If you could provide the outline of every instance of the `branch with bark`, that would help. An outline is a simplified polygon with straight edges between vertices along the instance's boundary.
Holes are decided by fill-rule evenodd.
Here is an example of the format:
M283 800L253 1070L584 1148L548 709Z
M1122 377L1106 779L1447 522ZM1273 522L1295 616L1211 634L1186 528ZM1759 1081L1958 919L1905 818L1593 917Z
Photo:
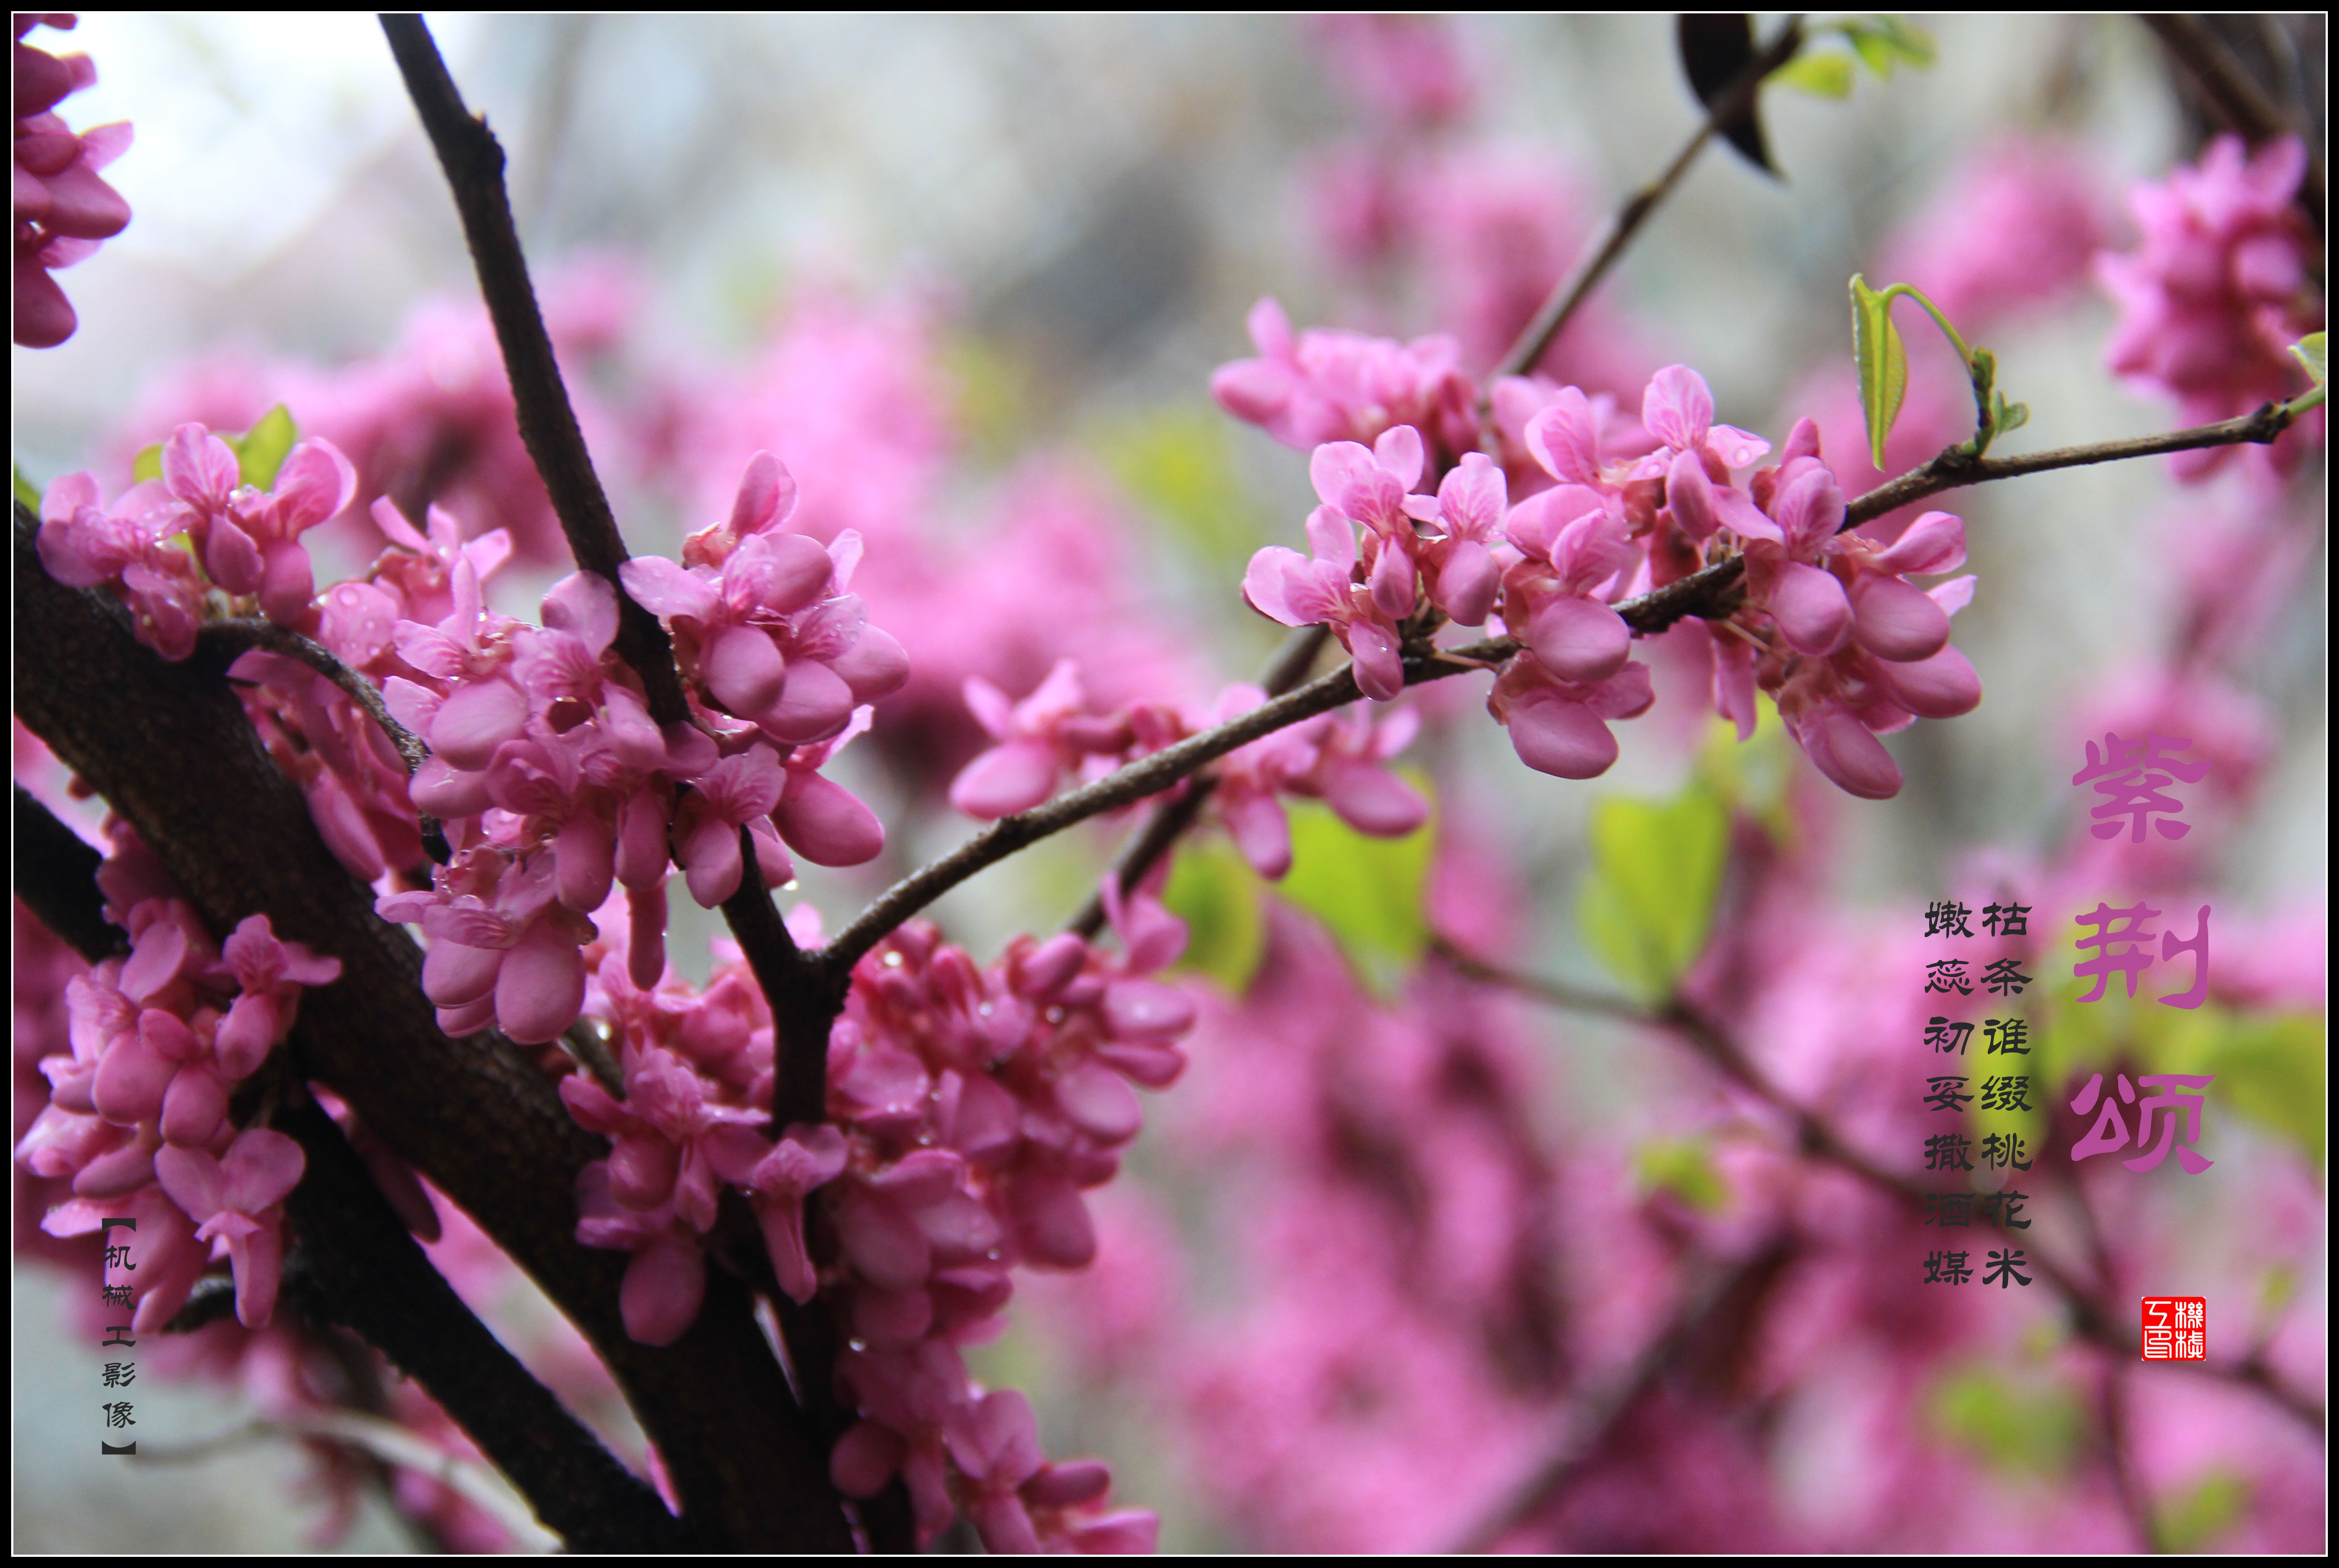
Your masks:
M422 1386L529 1502L540 1522L577 1550L642 1553L690 1550L690 1534L647 1484L627 1470L481 1324L433 1267L374 1182L340 1127L297 1088L268 1122L299 1142L306 1160L301 1179L286 1201L296 1238L287 1269L287 1298L313 1322L345 1325ZM106 921L95 879L101 857L20 785L15 792L15 892L44 923L91 963L127 952L126 935ZM302 1022L285 1047L291 1061L303 1064L312 1053Z
M491 1033L459 1041L443 1036L420 986L420 953L408 934L374 914L371 894L336 862L315 831L302 795L262 749L212 649L171 665L134 641L126 612L110 598L58 586L41 567L22 515L16 530L14 604L19 652L40 651L17 688L18 715L141 835L215 932L265 913L278 933L341 960L342 980L308 991L301 1002L304 1074L331 1089L384 1143L472 1216L587 1336L619 1384L667 1465L695 1537L711 1550L844 1550L851 1536L819 1449L755 1319L746 1288L717 1272L693 1330L663 1350L632 1341L617 1309L625 1257L576 1242L576 1176L605 1149L568 1116L551 1080L518 1048Z

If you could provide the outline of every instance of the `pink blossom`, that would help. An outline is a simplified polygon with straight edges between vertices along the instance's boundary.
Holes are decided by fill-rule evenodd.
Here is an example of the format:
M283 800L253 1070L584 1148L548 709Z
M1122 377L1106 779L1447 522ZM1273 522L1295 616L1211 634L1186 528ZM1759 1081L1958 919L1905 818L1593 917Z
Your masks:
M1445 460L1476 446L1473 389L1458 368L1459 349L1451 337L1429 336L1403 344L1340 330L1310 330L1295 339L1288 318L1274 299L1261 299L1248 316L1249 332L1259 357L1225 364L1211 377L1212 396L1234 417L1259 425L1282 444L1304 449L1334 440L1372 441L1394 426L1413 425Z
M183 424L163 446L163 483L187 515L186 528L212 581L232 596L256 596L268 617L286 626L302 623L315 592L307 552L298 544L300 534L342 511L356 491L356 471L335 446L321 439L302 441L286 456L269 494L242 483L236 454L202 425Z
M196 1223L195 1240L224 1242L233 1267L238 1320L249 1328L265 1325L272 1311L282 1266L281 1202L301 1178L306 1161L297 1143L281 1133L256 1127L239 1133L222 1159L193 1149L166 1148L155 1156L156 1176L170 1197Z
M1012 703L999 688L979 676L970 676L965 682L965 704L996 744L962 768L950 788L951 804L960 811L987 821L1036 806L1052 794L1061 774L1079 769L1090 757L1114 755L1129 748L1134 737L1125 716L1089 715L1075 659L1059 660L1046 679L1021 701Z
M2284 350L2324 322L2321 293L2308 276L2314 236L2294 201L2306 166L2306 150L2295 136L2278 137L2250 155L2238 137L2228 133L2215 139L2197 165L2176 169L2164 182L2138 184L2129 201L2144 241L2138 251L2098 256L2097 275L2119 309L2121 317L2107 356L2111 369L2139 385L2176 398L2186 424L2211 422L2287 398L2303 386L2303 374ZM2197 479L2230 455L2227 448L2176 454L2171 461L2180 478ZM2274 456L2287 466L2317 437L2313 431L2278 443Z
M1325 54L1333 79L1364 111L1404 127L1429 127L1453 120L1467 107L1475 90L1450 17L1383 15L1325 15L1312 19L1310 30Z
M1255 609L1288 626L1327 624L1351 654L1359 689L1373 701L1392 701L1404 688L1399 632L1364 584L1355 582L1357 558L1354 527L1328 505L1312 511L1306 525L1314 553L1312 560L1283 547L1265 547L1253 557L1244 578L1243 595Z
M756 725L775 742L795 745L831 737L843 729L855 705L888 695L908 677L907 657L891 636L867 626L862 602L844 591L861 554L860 536L847 531L824 548L804 534L778 531L794 508L794 488L785 468L767 454L758 454L743 478L730 519L694 535L685 547L686 567L655 557L635 557L620 569L627 593L673 625L677 657L708 705Z
M54 480L44 494L36 546L43 566L54 579L70 587L111 588L130 606L136 637L167 659L181 660L192 653L196 630L203 615L203 584L191 555L169 543L186 525L185 517L158 481L137 485L105 509L94 476L77 472Z
M31 348L54 347L70 337L77 326L75 312L49 272L81 261L125 227L132 214L124 199L99 177L102 170L128 149L133 137L130 123L122 122L75 133L51 110L67 95L94 84L95 69L85 54L56 57L22 40L38 24L70 29L75 19L68 14L21 13L13 17L15 107L13 201L15 236L13 340Z
M1888 242L1880 268L1869 274L1913 282L1968 333L2010 314L2058 300L2083 281L2104 235L2095 179L2075 148L2045 140L2004 140L1969 157L1921 213Z

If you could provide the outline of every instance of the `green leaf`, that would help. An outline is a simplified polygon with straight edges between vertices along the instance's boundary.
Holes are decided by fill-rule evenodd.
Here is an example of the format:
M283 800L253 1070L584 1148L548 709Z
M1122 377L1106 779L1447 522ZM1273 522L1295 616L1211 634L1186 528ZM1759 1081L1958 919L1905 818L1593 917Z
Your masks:
M157 442L140 449L133 459L133 482L145 482L162 478L161 445Z
M286 407L280 403L264 414L248 431L222 438L237 455L242 481L262 490L270 490L283 462L297 440L297 430Z
M2002 435L2028 423L2031 413L2026 402L2006 402L2001 393L1993 393L1997 402L1994 434Z
M12 463L15 498L17 502L37 515L41 505L41 493L25 475L21 467Z
M1852 58L1840 51L1802 52L1772 72L1768 81L1812 96L1833 99L1847 99L1854 90L1855 72Z
M1862 409L1868 429L1872 464L1880 471L1885 468L1885 443L1905 397L1908 372L1905 347L1890 317L1891 291L1880 292L1870 288L1859 274L1850 279L1854 352Z
M1675 983L1701 952L1709 932L1728 850L1729 814L1722 803L1703 783L1694 783L1670 802L1609 798L1594 804L1589 823L1594 866L1583 889L1581 915L1587 940L1597 956L1643 1001L1653 1005L1669 999Z
M1899 64L1929 68L1934 62L1937 51L1931 36L1897 15L1870 15L1834 25L1849 40L1865 64L1880 78L1888 78Z
M2318 330L2291 346L2288 351L2300 364L2311 379L2313 385L2309 392L2292 401L2292 408L2303 412L2323 403L2327 393L2327 375L2325 333Z
M2249 1500L2249 1487L2245 1478L2227 1471L2211 1471L2175 1499L2155 1509L2160 1550L2186 1554L2204 1551L2242 1518Z
M1993 1369L1974 1367L1949 1374L1935 1386L1927 1402L1927 1413L1935 1428L2005 1472L2043 1479L2059 1474L2068 1467L2078 1447L2083 1428L2078 1401L2068 1390L2055 1386L2026 1387Z
M1727 1200L1727 1190L1702 1139L1655 1139L1641 1145L1634 1154L1635 1178L1643 1193L1665 1190L1698 1214L1718 1213Z
M1337 942L1363 980L1383 996L1393 994L1398 981L1420 960L1430 936L1423 903L1434 832L1428 825L1401 839L1377 838L1357 833L1324 805L1294 804L1289 809L1294 859L1291 870L1276 888L1278 896L1318 919ZM1413 786L1428 794L1426 780L1409 774Z
M1216 842L1190 845L1178 853L1163 896L1166 906L1187 922L1190 940L1178 968L1204 974L1237 995L1247 990L1258 967L1264 946L1264 922L1258 901L1258 880L1231 844Z

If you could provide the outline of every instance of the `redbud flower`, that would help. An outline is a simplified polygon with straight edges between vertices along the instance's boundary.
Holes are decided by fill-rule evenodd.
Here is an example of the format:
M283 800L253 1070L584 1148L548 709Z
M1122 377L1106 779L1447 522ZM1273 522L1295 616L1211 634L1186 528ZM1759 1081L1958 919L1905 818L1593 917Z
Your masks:
M1343 330L1311 330L1294 339L1289 320L1272 298L1258 301L1247 321L1258 358L1224 364L1211 378L1212 395L1232 416L1260 426L1286 446L1306 449L1333 440L1371 441L1394 426L1412 425L1445 454L1456 456L1476 447L1473 388L1458 368L1459 348L1450 336L1427 336L1405 344Z
M270 1318L279 1286L282 1259L281 1200L298 1183L305 1167L304 1155L291 1138L268 1129L249 1129L238 1134L222 1159L194 1149L165 1148L155 1156L156 1175L167 1195L197 1223L196 1240L224 1242L232 1264L238 1320L248 1329L263 1326Z
M70 337L78 324L73 308L49 273L94 254L99 242L120 232L132 216L126 202L99 177L100 172L131 145L132 127L124 121L75 133L52 110L64 97L95 83L95 71L86 54L55 57L22 41L37 24L70 29L75 19L68 14L20 13L14 15L14 81L15 112L13 194L15 248L13 341L30 348L54 347Z

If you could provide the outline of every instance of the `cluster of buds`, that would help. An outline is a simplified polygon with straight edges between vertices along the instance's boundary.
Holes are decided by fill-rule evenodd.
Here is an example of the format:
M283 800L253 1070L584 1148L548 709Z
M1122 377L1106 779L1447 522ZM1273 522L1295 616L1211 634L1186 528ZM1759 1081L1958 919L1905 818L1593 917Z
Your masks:
M266 916L251 916L217 944L164 871L123 824L108 824L116 849L99 873L107 919L130 934L129 956L104 960L66 984L71 1050L41 1060L50 1100L17 1144L15 1159L37 1178L71 1182L72 1198L48 1212L42 1228L57 1238L97 1233L105 1216L127 1215L139 1222L134 1328L157 1331L178 1312L211 1264L224 1258L233 1270L237 1317L247 1328L263 1326L271 1316L282 1264L282 1203L305 1169L301 1151L290 1137L261 1127L239 1131L228 1117L230 1095L291 1031L302 989L339 979L340 963L275 937Z
M1970 710L1980 698L1973 666L1948 644L1949 615L1971 597L1970 577L1920 589L1908 577L1952 571L1964 561L1963 524L1947 513L1925 513L1890 545L1845 532L1845 501L1809 419L1797 424L1779 463L1738 478L1771 450L1766 440L1716 421L1707 383L1688 367L1662 370L1644 390L1638 426L1620 429L1614 409L1576 389L1512 378L1495 389L1505 461L1467 451L1442 473L1436 495L1418 493L1425 468L1422 434L1401 423L1381 430L1371 447L1340 439L1316 447L1309 468L1321 504L1307 520L1313 558L1277 546L1258 552L1244 581L1252 606L1287 626L1327 625L1349 651L1358 688L1376 702L1392 700L1406 684L1402 658L1446 622L1471 627L1497 618L1520 648L1502 666L1488 705L1528 766L1577 780L1604 774L1619 754L1609 723L1646 711L1654 691L1617 604L1726 559L1743 558L1747 590L1740 606L1706 623L1717 711L1751 735L1757 687L1774 695L1789 729L1831 781L1868 799L1897 794L1901 775L1874 735Z

